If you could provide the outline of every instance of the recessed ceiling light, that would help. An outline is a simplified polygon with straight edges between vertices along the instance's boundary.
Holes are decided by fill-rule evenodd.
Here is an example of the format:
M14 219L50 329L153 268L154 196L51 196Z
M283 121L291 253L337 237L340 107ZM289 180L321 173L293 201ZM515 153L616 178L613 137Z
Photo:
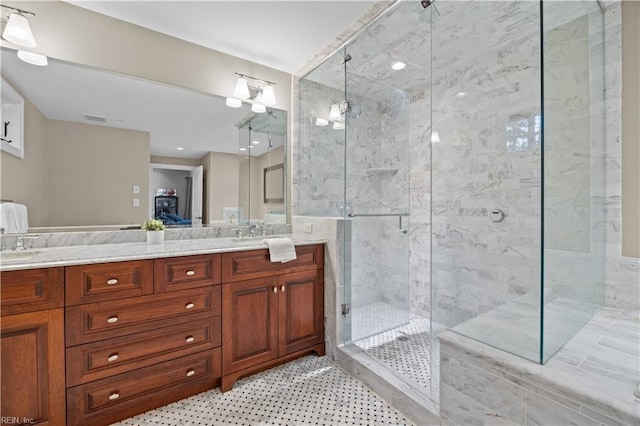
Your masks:
M258 145L256 144L260 144L260 141L256 140L255 141L254 139L253 144Z
M242 151L246 151L246 148L241 148L238 150Z
M405 68L406 67L406 63L402 61L395 61L391 66L392 69L395 70L401 70Z
M177 150L182 151L185 149L182 147L177 147Z

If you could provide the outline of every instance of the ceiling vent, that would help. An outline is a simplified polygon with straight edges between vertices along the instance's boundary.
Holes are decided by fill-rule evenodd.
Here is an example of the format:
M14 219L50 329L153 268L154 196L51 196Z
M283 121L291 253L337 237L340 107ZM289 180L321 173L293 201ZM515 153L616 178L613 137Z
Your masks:
M86 120L98 122L107 122L107 121L106 117L92 114L84 113L82 115Z

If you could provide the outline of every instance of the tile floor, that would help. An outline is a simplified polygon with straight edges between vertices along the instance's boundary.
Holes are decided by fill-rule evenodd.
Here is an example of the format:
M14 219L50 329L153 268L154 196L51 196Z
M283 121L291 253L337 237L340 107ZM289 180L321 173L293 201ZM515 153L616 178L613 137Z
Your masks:
M223 394L217 388L123 421L116 425L134 425L138 426L155 425L180 426L185 425L297 425L376 425L414 425L410 421L357 380L340 369L327 357L318 357L311 355L238 381L232 390Z

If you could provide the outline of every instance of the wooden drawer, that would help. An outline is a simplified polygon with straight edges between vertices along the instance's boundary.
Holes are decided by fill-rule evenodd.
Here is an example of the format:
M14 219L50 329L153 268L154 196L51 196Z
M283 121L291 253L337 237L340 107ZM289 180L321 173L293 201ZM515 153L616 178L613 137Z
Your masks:
M68 306L86 303L98 302L152 294L153 290L153 261L148 259L143 261L133 261L86 265L73 266L65 268L66 291L66 305Z
M39 269L1 272L0 299L0 311L2 316L50 309L64 306L64 283L63 268L50 268L46 269Z
M71 346L155 329L171 325L185 323L221 314L221 293L220 286L214 286L156 295L142 296L134 298L66 307L66 345Z
M222 254L222 278L223 282L232 282L258 278L293 272L300 272L305 270L323 268L324 245L318 245L296 246L297 260L285 263L271 263L268 249L225 253Z
M66 352L67 372L67 386L73 386L141 368L161 362L220 346L221 342L221 317L218 316L186 324L158 329L149 332L139 333L68 348Z
M157 259L154 261L155 283L155 292L161 292L174 291L219 284L221 283L221 254L215 254L213 255L208 255L188 256L164 259Z
M221 371L220 362L220 348L202 352L116 376L73 387L67 389L67 421L69 425L105 425L138 414L218 386L220 382Z

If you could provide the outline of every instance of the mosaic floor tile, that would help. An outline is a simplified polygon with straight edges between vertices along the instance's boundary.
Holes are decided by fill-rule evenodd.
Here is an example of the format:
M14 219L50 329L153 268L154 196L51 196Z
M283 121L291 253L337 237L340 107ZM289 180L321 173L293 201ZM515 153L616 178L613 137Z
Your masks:
M169 426L204 425L273 426L340 425L414 425L410 421L357 380L340 369L327 357L318 357L311 355L237 381L232 391L222 394L219 389L211 390L117 423L122 426L140 426L163 425Z

